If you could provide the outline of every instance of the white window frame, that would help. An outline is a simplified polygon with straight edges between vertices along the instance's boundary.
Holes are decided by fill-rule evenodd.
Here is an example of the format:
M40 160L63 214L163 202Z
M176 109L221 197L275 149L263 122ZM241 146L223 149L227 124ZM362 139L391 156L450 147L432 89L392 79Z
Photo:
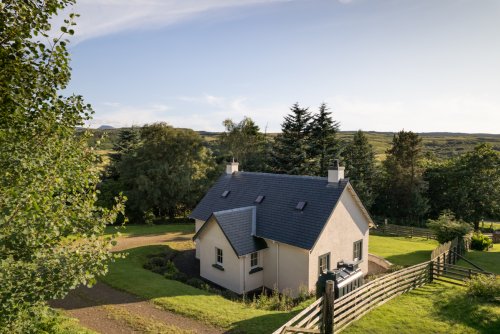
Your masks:
M361 239L359 240L354 242L353 245L353 261L361 261L363 257L363 239Z
M222 266L223 266L223 250L221 248L215 247L215 256L216 264ZM220 254L219 256L219 252L220 250ZM220 257L220 262L219 260Z
M255 252L250 254L250 268L255 268L259 266L259 253L257 252ZM253 263L255 259L255 264L253 264Z
M322 273L326 271L330 270L330 253L326 253L318 257L318 274L320 277ZM322 263L323 259L325 263L325 268L323 269Z

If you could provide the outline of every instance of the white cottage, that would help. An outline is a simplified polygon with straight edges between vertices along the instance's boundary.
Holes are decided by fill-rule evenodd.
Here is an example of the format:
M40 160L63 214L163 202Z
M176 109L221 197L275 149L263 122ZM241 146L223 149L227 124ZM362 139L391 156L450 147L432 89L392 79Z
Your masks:
M348 180L344 178L344 168L338 166L338 162L329 170L327 178L278 174L238 172L238 162L227 165L226 172L208 192L190 215L196 222L196 232L194 238L196 245L196 256L200 261L200 275L204 278L240 294L263 287L272 288L276 287L281 291L288 288L296 293L301 285L312 291L321 272L336 268L339 262L355 262L365 274L368 270L368 233L372 220Z

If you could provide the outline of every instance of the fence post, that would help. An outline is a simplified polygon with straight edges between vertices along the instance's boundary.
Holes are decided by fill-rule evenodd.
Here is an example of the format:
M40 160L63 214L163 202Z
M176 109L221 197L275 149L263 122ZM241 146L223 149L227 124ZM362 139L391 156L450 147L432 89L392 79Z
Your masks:
M429 282L432 282L433 280L433 265L434 261L432 259L429 263Z
M323 329L322 333L327 334L334 334L334 280L327 280L326 282L325 293L323 299L323 318L322 325Z

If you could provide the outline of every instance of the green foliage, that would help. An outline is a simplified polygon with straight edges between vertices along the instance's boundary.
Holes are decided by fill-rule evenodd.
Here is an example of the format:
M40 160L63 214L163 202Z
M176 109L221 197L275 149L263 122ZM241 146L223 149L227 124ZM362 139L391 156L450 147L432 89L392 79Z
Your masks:
M114 257L110 254L111 238L100 238L107 223L114 221L119 208L103 209L96 206L97 186L99 179L98 160L94 150L87 145L88 134L75 134L75 127L82 126L92 113L91 106L84 104L81 96L64 97L59 94L68 84L70 77L69 56L63 36L44 42L50 27L49 20L60 10L74 2L69 0L26 1L3 2L0 17L0 160L0 332L36 332L41 320L41 312L47 300L64 297L68 291L81 284L93 285L98 275L106 274L108 262ZM62 31L71 34L75 14L71 14ZM68 235L85 238L85 242L68 243Z
M174 129L163 122L142 127L140 131L141 143L123 155L120 162L116 166L123 189L128 198L127 215L136 222L144 222L144 213L150 211L158 218L168 217L173 218L178 214L182 214L187 210L192 209L207 189L215 175L215 163L211 153L203 144L200 136L192 130Z
M393 136L392 146L387 152L387 157L383 164L383 172L379 194L375 206L377 212L382 215L388 216L402 223L419 223L428 211L428 205L427 200L424 196L425 186L422 175L423 175L421 138L416 134L411 131L407 132L403 130Z
M368 139L364 133L360 130L354 134L353 141L349 143L343 152L343 156L345 163L346 171L346 175L349 179L358 195L366 208L370 208L374 202L375 198L375 191L374 186L377 179L377 170L375 166L375 157L373 147L369 144Z
M255 124L253 120L248 117L244 117L244 119L238 123L234 123L231 119L226 119L223 123L225 130L219 138L222 154L226 162L234 158L240 163L242 169L246 171L252 171L261 172L266 169L266 138L260 131L259 127Z
M489 275L479 274L473 276L465 281L467 289L467 294L472 297L475 297L490 301L495 301L496 298L500 298L500 277L493 275Z
M456 219L454 215L451 211L443 211L440 215L436 220L428 220L427 226L435 232L437 239L441 244L452 240L456 238L460 239L472 231L472 226L465 222Z
M270 310L289 311L294 305L293 299L290 295L290 291L284 291L283 293L279 293L278 289L274 288L269 295L264 289L261 294L255 295L251 303L252 307L259 309L266 310Z
M471 240L471 249L481 251L488 250L492 245L493 244L492 239L479 232L480 233L473 233Z
M472 151L447 162L433 166L426 172L426 178L429 184L428 194L433 212L446 209L450 209L460 218L475 225L475 229L479 229L479 222L485 218L500 219L500 153L496 151L489 145L481 144Z
M334 159L338 158L340 155L340 142L337 138L336 135L339 130L339 123L333 120L326 104L322 103L319 108L319 112L313 116L309 126L308 148L309 164L309 174L320 176L327 176L328 170Z
M304 175L309 173L310 163L308 159L308 143L310 128L309 124L312 117L307 108L301 108L297 102L291 108L291 113L285 117L282 127L282 132L276 136L269 163L273 172L295 175Z

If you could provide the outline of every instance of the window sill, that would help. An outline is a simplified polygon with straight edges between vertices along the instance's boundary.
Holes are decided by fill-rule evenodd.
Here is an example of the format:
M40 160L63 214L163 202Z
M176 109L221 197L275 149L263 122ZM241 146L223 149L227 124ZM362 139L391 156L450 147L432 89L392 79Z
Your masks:
M213 267L219 270L224 271L224 267L222 265L218 264L212 264L212 268Z
M261 271L264 269L261 267L254 267L256 268L252 268L249 272L249 274L253 274Z

